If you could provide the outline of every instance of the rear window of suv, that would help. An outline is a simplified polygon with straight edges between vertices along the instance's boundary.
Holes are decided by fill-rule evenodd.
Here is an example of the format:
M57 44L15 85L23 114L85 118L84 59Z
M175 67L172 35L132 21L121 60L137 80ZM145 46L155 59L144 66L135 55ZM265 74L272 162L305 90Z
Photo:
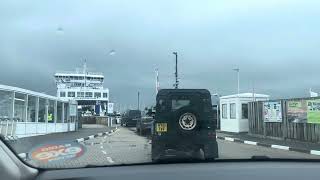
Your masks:
M172 106L172 111L175 111L183 107L190 105L190 100L172 100L172 104L171 108Z

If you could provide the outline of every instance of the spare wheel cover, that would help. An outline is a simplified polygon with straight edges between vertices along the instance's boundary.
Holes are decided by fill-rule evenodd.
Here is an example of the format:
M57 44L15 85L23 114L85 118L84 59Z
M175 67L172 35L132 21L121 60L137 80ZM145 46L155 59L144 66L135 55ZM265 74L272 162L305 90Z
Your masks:
M189 131L193 130L196 127L197 123L197 119L196 117L193 113L187 112L181 115L179 119L179 123L180 127L184 130Z

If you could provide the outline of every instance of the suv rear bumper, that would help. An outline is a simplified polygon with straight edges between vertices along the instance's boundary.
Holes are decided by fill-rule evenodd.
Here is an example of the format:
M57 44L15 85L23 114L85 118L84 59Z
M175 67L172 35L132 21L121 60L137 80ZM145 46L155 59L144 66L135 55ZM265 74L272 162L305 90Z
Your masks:
M160 137L153 136L152 141L152 155L153 159L157 159L165 157L165 156L174 154L179 156L180 157L186 157L181 155L183 154L190 157L190 156L194 155L195 152L199 152L201 148L205 154L205 158L218 158L218 146L215 136L214 138L202 137L186 139L177 138L177 139L173 137L164 137L158 138Z

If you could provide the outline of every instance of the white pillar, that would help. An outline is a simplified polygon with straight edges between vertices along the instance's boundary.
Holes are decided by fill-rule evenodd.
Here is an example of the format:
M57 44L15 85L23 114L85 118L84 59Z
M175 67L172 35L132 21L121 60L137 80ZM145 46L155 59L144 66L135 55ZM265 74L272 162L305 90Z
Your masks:
M60 118L62 118L61 122L64 123L65 115L65 114L64 110L65 112L64 103L62 103L62 117Z
M25 95L25 105L24 103L25 109L25 113L24 118L25 116L24 127L25 125L24 133L26 136L26 131L27 127L26 126L28 119L28 95L29 94Z
M57 121L57 102L55 99L54 104L54 123L58 122Z
M13 121L14 116L14 112L15 98L15 92L12 92L11 101L11 109L10 116L9 116L12 121Z
M28 120L28 95L25 95L25 101L24 108L25 110L24 115L24 119L26 123Z
M54 104L54 120L55 128L54 132L56 132L56 128L57 118L57 102L55 99Z
M10 134L12 137L13 133L14 118L15 114L14 116L15 107L14 109L15 103L15 93L13 90L12 94L12 98L11 111L11 115L10 117L11 121ZM7 130L9 127L7 124L7 126ZM8 131L8 129L6 135L7 134L8 136Z
M36 97L36 101L35 112L35 122L37 122L38 124L39 116L39 97Z
M48 99L44 100L46 101L45 106L45 119L46 133L49 131L47 131L48 117L48 112L49 100Z

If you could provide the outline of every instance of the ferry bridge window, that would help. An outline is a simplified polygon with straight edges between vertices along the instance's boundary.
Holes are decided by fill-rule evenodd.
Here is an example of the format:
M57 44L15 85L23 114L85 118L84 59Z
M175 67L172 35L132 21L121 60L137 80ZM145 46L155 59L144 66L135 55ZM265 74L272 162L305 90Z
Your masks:
M77 92L77 97L84 97L84 92Z
M86 92L85 95L85 97L92 97L93 93L91 92Z
M62 91L60 93L60 97L65 97L66 95L66 93Z
M101 97L101 93L99 92L95 92L94 95L94 97L99 98Z
M103 98L107 98L108 94L109 93L103 93Z
M75 97L75 92L68 92L68 97Z
M30 122L35 122L36 120L36 116L35 118L36 112L36 108L37 98L33 96L29 95L28 98L27 116L27 121Z

